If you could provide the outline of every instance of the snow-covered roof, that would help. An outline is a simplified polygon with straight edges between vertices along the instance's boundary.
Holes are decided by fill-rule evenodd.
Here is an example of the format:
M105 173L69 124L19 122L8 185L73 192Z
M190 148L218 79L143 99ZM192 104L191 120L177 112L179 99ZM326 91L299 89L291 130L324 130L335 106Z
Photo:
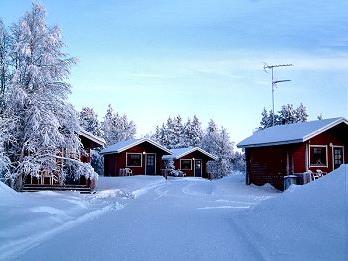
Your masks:
M279 125L271 127L258 131L251 136L238 143L237 147L241 148L254 147L258 147L274 145L279 145L293 143L299 143L304 142L321 133L341 123L344 123L348 125L348 122L345 118L341 117L339 118L335 118L305 122L283 125Z
M80 129L79 134L79 135L83 136L88 139L89 139L98 144L102 146L104 146L106 143L104 139L100 137L96 136L89 132L82 129Z
M214 160L218 159L217 158L217 157L213 155L198 147L184 147L186 148L171 149L172 154L170 155L166 155L161 158L164 160L175 160L183 157L193 152L198 151L204 154Z
M166 148L158 143L150 139L146 138L143 138L139 139L132 139L124 141L118 142L114 144L107 147L100 152L102 154L108 154L119 153L145 142L147 142L155 146L169 154L171 154L171 151Z

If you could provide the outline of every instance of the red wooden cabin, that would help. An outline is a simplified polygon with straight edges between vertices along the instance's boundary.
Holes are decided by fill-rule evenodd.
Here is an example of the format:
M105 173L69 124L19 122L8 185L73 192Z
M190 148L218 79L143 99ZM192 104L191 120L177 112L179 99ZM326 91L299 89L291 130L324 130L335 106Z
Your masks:
M156 142L149 139L144 138L142 139L135 139L119 142L109 146L102 150L101 153L104 157L104 176L120 176L124 175L124 170L130 170L133 175L161 175L162 161L162 156L172 154L169 150Z
M171 149L172 155L163 156L163 161L168 161L173 160L174 162L175 169L179 170L183 172L188 176L195 177L210 178L210 176L207 169L207 165L208 161L216 160L216 157L198 147L185 147L187 148Z
M348 162L348 154L346 152L348 145L348 121L342 118L329 119L275 126L258 131L238 144L237 147L245 149L246 161L246 184L252 184L261 185L269 183L281 190L285 189L284 179L289 176L307 172L313 172L328 173L337 168L341 165Z
M24 178L24 185L22 189L24 191L36 191L42 189L48 189L52 188L61 189L65 186L69 184L64 184L61 178L61 170L64 164L65 159L63 159L64 157L68 157L82 162L89 163L91 162L91 150L100 147L104 147L105 143L104 139L103 139L83 130L80 130L79 135L82 144L82 148L79 155L73 155L63 151L57 153L57 157L63 157L63 158L57 158L57 161L59 169L53 172L42 170L39 175L29 175ZM81 177L78 185L85 185L92 188L95 186L95 181L87 180L83 177ZM77 185L75 184L70 184L71 185Z

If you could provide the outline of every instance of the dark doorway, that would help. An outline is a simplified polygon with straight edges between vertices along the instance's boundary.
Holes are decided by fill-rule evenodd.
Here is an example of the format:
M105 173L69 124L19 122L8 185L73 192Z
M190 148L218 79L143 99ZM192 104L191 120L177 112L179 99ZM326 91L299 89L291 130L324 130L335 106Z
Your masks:
M202 177L202 160L194 160L194 171L195 177Z
M146 154L146 173L144 174L149 175L155 175L156 169L156 155L154 154Z

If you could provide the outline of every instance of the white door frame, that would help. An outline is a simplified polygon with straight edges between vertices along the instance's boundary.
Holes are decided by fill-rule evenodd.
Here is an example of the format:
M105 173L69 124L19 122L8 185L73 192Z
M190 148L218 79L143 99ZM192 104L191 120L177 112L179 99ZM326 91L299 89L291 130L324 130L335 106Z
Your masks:
M334 170L334 164L335 166L334 161L334 150L335 146L337 148L342 148L342 164L345 164L345 161L344 152L345 154L344 150L344 146L342 145L332 145L332 170Z
M157 173L157 168L156 170L157 164L157 154L155 153L145 153L145 162L144 167L145 171L145 175L147 175L147 155L148 155L150 154L156 156L154 157L155 161L154 160L155 167L155 171L154 175L158 174Z

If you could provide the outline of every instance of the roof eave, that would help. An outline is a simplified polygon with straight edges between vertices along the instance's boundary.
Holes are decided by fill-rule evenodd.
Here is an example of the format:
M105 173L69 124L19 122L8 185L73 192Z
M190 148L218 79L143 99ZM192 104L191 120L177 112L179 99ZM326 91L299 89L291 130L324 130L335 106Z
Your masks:
M253 144L247 144L245 145L237 144L238 149L239 148L245 148L262 147L273 146L284 145L288 144L301 143L305 141L302 139L297 139L295 140L286 141L274 142L267 143Z
M157 147L162 150L168 153L168 155L172 155L172 152L166 148L155 142L149 139L143 138L138 140L133 143L127 145L122 148L117 149L119 150L104 152L100 153L103 155L108 154L117 154L127 150L144 142L148 142L154 146Z
M348 121L344 118L340 118L335 121L313 132L303 137L303 141L306 141L326 131L327 130L336 126L339 124L344 123L347 125L348 125Z

